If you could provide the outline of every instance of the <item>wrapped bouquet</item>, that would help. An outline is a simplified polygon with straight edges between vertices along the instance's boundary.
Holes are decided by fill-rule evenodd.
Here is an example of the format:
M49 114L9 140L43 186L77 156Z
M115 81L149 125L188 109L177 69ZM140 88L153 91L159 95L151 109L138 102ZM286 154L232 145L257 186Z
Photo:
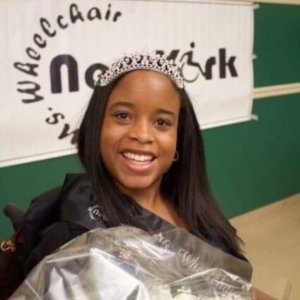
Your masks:
M88 232L72 240L53 254L46 257L34 268L23 283L12 296L12 300L31 299L42 299L46 300L55 299L65 300L69 299L142 300L169 300L174 299L179 300L214 299L251 300L252 288L248 280L252 269L247 262L236 258L216 248L201 240L184 230L178 228L155 234L151 234L136 228L128 226L123 226L108 229L96 229Z

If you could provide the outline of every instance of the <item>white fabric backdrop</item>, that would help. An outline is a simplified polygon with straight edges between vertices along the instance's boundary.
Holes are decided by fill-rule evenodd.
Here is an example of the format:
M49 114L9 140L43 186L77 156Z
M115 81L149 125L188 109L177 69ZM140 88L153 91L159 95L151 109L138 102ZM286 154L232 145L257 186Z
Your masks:
M92 91L91 86L103 68L122 54L139 50L147 50L162 51L172 56L182 69L186 82L186 88L192 99L201 127L207 128L249 120L251 115L253 78L252 63L253 33L253 5L236 3L236 4L197 2L134 1L126 0L104 1L96 0L82 1L56 0L47 1L33 0L1 0L0 5L0 64L1 68L0 85L1 92L0 105L0 166L6 166L74 153L76 152L75 146L76 132Z

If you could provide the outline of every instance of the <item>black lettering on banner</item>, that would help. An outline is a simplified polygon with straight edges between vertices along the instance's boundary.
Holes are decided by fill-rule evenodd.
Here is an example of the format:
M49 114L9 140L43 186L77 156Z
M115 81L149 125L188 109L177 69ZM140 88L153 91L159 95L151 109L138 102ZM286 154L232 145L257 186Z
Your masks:
M108 20L110 16L111 10L111 4L109 4L108 7L105 17L106 20Z
M115 13L113 20L113 22L115 22L119 19L118 18L122 16L121 11L120 13L119 11Z
M85 74L85 80L87 84L90 88L94 88L96 79L95 76L95 72L97 71L101 71L98 73L100 73L99 75L104 73L108 68L106 65L99 63L91 65L86 71Z
M213 71L215 68L216 73L219 68L219 78L226 78L226 76L237 77L238 75L236 68L234 63L235 63L236 56L230 56L228 59L226 56L226 48L219 48L219 58L218 62L219 66L216 66L217 62L217 57L213 56L209 57L206 61L201 64L194 59L194 52L193 48L195 47L195 42L190 43L191 50L185 52L179 57L180 49L174 49L167 55L166 55L168 59L172 59L175 61L177 58L181 64L180 66L185 82L195 82L198 78L200 74L207 80L211 80L213 77ZM185 68L188 67L192 67L197 70L197 74L191 79L186 78L185 73L186 75ZM155 52L162 55L166 53L162 50L158 50Z
M212 73L213 75L212 69L213 67L216 63L216 58L214 57L210 57L206 62L205 67L205 71L204 75L206 79L212 79Z
M190 46L193 49L184 53L183 54L180 59L180 62L183 62L182 68L183 69L185 64L188 64L186 65L191 66L197 68L200 73L204 76L205 76L205 73L202 68L200 64L194 60L194 52L193 48L195 47L195 43L191 41ZM197 79L199 75L194 79L187 82L193 82ZM182 61L184 61L184 58L186 58L185 62Z
M58 124L60 120L66 119L65 118L65 116L61 113L54 113L51 115L52 116L45 119L45 120L47 124L52 125ZM52 108L48 108L49 111L52 111Z
M48 45L49 39L55 37L59 33L60 29L65 29L79 21L83 22L87 20L91 21L96 20L112 21L117 22L122 15L121 11L112 11L112 4L108 4L106 9L101 9L97 7L91 7L86 11L82 12L76 3L69 4L69 15L60 14L56 16L55 22L51 22L52 19L48 19L44 17L39 17L40 32L33 33L31 45L25 48L25 54L35 63L18 62L14 62L14 67L18 70L31 76L39 76L38 62L41 60L43 52L39 49L45 49ZM50 74L50 87L52 94L62 93L62 77L66 76L69 92L79 91L78 66L77 60L71 54L62 54L55 57L51 60L49 68ZM66 138L70 138L70 144L77 144L79 129L71 129L70 124L66 121L66 117L64 113L56 111L49 107L49 113L44 120L49 126L58 125L60 128L59 140ZM41 86L35 81L26 80L17 82L17 92L21 93L21 101L26 104L38 102L44 99L40 94ZM91 65L86 69L85 76L86 83L89 87L93 88L99 74L103 73L108 69L106 65L101 63L96 63ZM171 51L171 56L177 55L178 50Z
M230 56L228 60L226 60L226 50L225 48L221 48L220 50L219 48L219 66L220 78L226 78L226 69L228 68L229 71L232 77L237 77L238 75L235 67L234 64L236 57L237 56Z
M70 7L70 18L72 23L75 23L79 18L82 21L84 21L84 19L81 12L78 10L78 6L75 4L71 4Z
M15 68L25 73L33 76L37 76L39 74L35 71L36 70L34 69L38 67L38 64L24 63L24 64L19 62L15 62L14 65Z
M79 131L78 129L72 130L74 131L69 131L70 129L70 125L66 123L65 122L64 127L61 133L58 137L58 139L62 139L68 137L68 136L72 136L71 140L71 144L73 145L77 143Z
M20 88L16 90L22 93L24 93L30 94L34 97L31 99L22 99L22 102L27 103L31 103L40 101L44 99L43 97L36 94L37 91L40 90L40 85L37 84L37 83L30 81L19 81L21 82L16 82L20 85L31 85L31 87L26 88L22 89Z
M79 90L78 73L78 69L77 62L73 56L69 55L58 55L51 61L50 66L51 93L61 93L62 91L62 86L61 69L62 65L66 65L68 70L68 74L69 90L70 92L77 91Z
M37 34L34 34L33 39L36 45L41 48L45 48L47 44L46 41L42 39L41 35Z
M35 60L40 60L41 56L40 54L36 52L33 48L29 47L27 47L26 50L27 55L31 58Z
M60 14L57 18L57 22L60 28L65 29L68 27L68 23L64 23L61 21L65 18L61 15Z
M51 33L50 29L51 31L51 25L48 20L44 18L40 18L40 23L42 30L43 28L44 33L50 37L54 37L56 35L56 31L54 29Z
M87 16L87 18L92 21L93 20L97 18L100 20L101 20L101 13L99 9L100 8L94 7L93 7L88 11Z
M167 59L170 59L171 61L171 59L175 61L180 51L179 49L173 49L167 56L166 54ZM165 53L165 51L161 50L157 50L156 53L160 55L164 55Z

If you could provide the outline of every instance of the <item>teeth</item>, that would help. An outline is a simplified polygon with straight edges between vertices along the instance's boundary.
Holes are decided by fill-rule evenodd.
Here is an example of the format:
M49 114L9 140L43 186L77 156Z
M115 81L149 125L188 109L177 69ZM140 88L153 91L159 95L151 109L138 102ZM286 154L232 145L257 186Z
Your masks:
M150 155L143 155L132 153L127 152L122 154L124 155L124 156L129 159L136 162L148 162L152 160L154 158Z

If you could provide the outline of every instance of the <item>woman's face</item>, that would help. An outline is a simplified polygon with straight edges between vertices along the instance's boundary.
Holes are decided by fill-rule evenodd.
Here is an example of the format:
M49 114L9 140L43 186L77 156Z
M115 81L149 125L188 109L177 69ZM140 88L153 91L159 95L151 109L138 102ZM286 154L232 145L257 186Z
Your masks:
M142 70L134 71L128 73L120 79L112 91L107 104L100 139L100 153L103 161L107 169L113 177L116 183L123 192L130 194L147 190L151 190L158 191L163 175L169 168L172 164L176 149L178 120L180 107L180 99L179 94L173 84L167 76L153 71Z

